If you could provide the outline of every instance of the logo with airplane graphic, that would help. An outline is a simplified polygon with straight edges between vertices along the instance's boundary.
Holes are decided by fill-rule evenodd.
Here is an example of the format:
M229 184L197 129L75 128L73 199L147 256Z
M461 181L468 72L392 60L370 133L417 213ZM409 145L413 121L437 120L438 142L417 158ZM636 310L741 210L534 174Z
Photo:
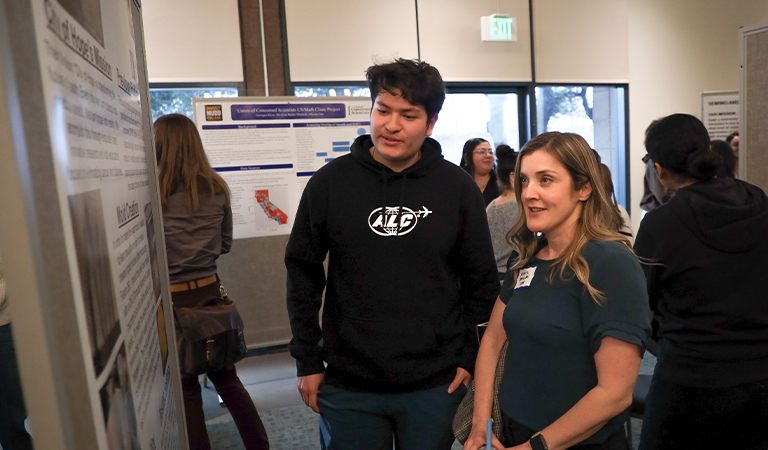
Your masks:
M372 210L368 218L369 225L373 232L381 236L402 236L407 234L414 229L419 220L427 217L432 211L425 207L418 211L414 211L407 207L402 207L402 212L399 207L391 207L387 206L382 214L382 207Z

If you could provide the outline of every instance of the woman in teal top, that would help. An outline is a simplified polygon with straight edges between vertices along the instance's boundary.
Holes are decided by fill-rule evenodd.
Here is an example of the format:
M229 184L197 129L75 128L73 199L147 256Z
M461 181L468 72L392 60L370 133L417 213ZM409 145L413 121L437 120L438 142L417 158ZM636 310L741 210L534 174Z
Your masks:
M621 220L602 181L599 166L588 143L578 135L554 132L542 134L528 142L520 152L515 173L515 189L520 211L519 217L508 238L518 257L512 265L482 341L476 365L476 389L473 428L464 449L475 450L485 445L486 421L491 415L494 370L499 352L505 340L509 340L499 397L503 420L503 435L493 438L493 449L625 449L629 446L623 432L642 355L644 342L650 333L649 310L643 272L625 237L616 231Z

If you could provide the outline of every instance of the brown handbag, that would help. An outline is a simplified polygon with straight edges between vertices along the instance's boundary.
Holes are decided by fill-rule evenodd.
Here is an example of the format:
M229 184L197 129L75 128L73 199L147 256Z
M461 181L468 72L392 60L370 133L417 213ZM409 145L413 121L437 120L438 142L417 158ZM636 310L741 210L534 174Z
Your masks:
M473 413L474 409L475 381L473 380L468 391L459 406L453 420L452 426L454 434L458 441L463 444L467 441L472 428ZM492 428L494 435L499 439L502 435L502 424L501 411L498 399L498 395L504 369L508 341L505 340L498 357L494 378L493 387L493 399L491 416L493 420Z
M182 307L174 305L176 338L179 360L179 368L182 373L190 375L198 375L218 370L233 365L245 357L247 352L243 334L243 322L234 303L227 295L222 285L220 286L221 298L212 301L208 300L192 307Z

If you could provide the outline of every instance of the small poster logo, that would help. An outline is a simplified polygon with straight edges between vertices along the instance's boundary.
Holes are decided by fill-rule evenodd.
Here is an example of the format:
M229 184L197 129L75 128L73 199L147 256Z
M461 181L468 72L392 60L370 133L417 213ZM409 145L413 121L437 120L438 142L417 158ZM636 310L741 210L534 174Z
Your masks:
M222 107L221 105L205 105L205 113L206 121L223 121Z
M349 116L358 115L362 115L367 116L369 115L371 111L369 107L357 105L349 105L348 108L348 114Z

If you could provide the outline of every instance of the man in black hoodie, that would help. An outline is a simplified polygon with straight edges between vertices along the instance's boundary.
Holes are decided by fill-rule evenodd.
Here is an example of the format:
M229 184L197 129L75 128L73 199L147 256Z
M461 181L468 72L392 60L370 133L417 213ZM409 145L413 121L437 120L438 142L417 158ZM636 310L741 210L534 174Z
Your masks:
M500 287L481 193L467 173L443 158L439 144L430 137L445 97L443 81L436 69L423 62L400 59L391 63L369 67L367 75L372 97L371 134L358 137L352 145L350 155L337 158L316 173L304 190L286 252L288 275L287 303L293 335L289 350L297 362L299 390L306 404L321 415L323 449L356 450L391 448L394 438L400 449L450 449L453 439L450 423L471 379L477 348L475 325L487 321ZM321 330L317 320L325 288ZM322 263L328 255L327 277Z

